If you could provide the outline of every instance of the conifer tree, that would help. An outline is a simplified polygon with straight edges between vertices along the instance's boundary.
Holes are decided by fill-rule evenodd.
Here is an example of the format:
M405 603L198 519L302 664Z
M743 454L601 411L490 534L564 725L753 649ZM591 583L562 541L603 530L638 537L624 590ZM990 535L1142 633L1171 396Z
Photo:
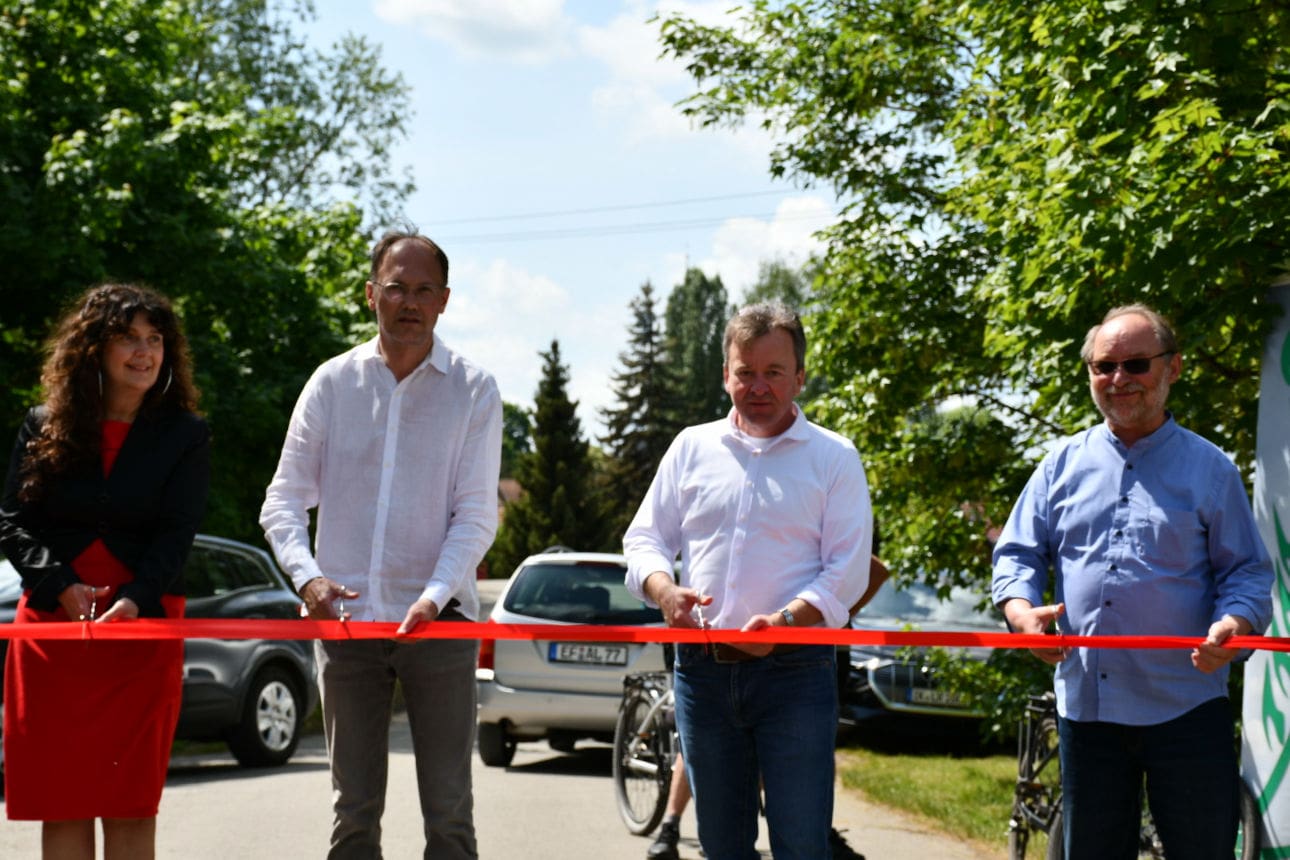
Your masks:
M725 289L719 276L709 278L698 268L690 268L668 298L665 315L666 323L665 347L668 365L673 368L678 419L683 426L717 420L727 414L730 404L722 379L723 352L722 343L726 324L731 314Z
M652 285L646 281L630 305L633 315L628 350L619 354L620 369L612 377L616 406L602 411L608 433L600 439L610 459L603 495L611 539L620 540L652 479L659 462L680 425L675 398L677 381L667 361Z
M576 404L567 395L568 371L562 363L558 341L553 341L549 351L540 353L545 362L533 409L532 450L520 455L516 474L524 492L520 499L506 508L496 541L489 554L489 567L496 575L506 576L527 556L553 546L566 546L576 550L602 550L606 548L604 520L595 491L591 456L576 413Z

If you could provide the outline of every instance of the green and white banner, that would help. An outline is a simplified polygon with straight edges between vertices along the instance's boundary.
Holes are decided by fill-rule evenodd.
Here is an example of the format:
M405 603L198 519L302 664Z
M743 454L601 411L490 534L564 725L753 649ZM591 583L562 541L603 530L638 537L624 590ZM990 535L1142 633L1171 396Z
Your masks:
M1276 573L1273 598L1273 621L1266 634L1281 637L1290 636L1290 283L1283 282L1273 287L1270 295L1285 311L1265 347L1257 430L1257 468L1254 491L1254 511L1264 541L1273 559ZM1261 859L1290 858L1290 726L1290 654L1257 650L1246 665L1244 684L1242 771L1263 812L1264 828Z

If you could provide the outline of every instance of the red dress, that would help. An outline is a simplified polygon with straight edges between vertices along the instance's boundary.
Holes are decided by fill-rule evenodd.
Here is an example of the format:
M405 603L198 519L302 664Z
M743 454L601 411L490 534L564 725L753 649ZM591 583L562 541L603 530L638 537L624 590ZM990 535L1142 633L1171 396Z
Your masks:
M94 818L148 818L157 815L182 695L183 642L179 640L47 641L16 639L10 643L5 670L4 697L5 806L10 820L68 820ZM119 586L134 579L132 573L97 540L71 563L83 583L114 587L111 595L98 601L98 612L106 611ZM104 474L109 473L129 430L129 422L103 422ZM63 608L51 613L29 608L27 593L19 601L16 622L68 621ZM183 617L184 598L166 595L162 601L167 617Z

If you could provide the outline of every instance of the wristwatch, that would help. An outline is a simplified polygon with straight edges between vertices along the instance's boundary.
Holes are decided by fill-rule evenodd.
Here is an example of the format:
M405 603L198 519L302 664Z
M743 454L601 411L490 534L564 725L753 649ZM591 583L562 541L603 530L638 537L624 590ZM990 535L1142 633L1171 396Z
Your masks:
M796 622L794 614L787 608L783 608L778 611L783 616L787 626L796 626Z

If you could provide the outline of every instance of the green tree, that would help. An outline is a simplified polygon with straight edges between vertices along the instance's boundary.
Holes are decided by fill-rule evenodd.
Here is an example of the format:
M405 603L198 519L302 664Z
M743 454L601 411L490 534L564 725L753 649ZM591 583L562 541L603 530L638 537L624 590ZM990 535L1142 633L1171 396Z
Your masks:
M619 354L620 369L612 376L615 405L603 411L607 433L601 438L608 460L603 497L611 540L620 540L653 478L659 462L680 426L675 393L678 387L666 354L652 285L646 281L630 305L633 316L627 350Z
M748 304L766 301L780 301L802 314L806 314L813 305L812 283L813 277L811 264L798 269L779 259L760 262L757 280L744 292L743 303Z
M528 411L516 404L503 402L502 454L500 476L504 478L511 478L516 476L520 458L532 449L532 424Z
M710 278L697 268L688 268L682 281L674 287L668 298L665 313L665 340L666 360L672 371L679 422L683 425L703 423L725 416L729 409L729 400L723 386L722 371L724 360L722 345L725 327L731 313L725 288L718 275Z
M365 331L361 293L366 267L368 217L385 221L411 189L389 169L388 148L405 135L406 87L381 67L377 51L360 39L347 38L324 52L307 47L297 31L312 9L308 3L277 4L264 0L207 0L191 3L120 0L104 4L65 0L15 0L0 8L0 301L6 309L0 343L0 375L14 383L0 395L0 420L13 429L25 408L40 399L37 383L41 342L61 308L89 284L110 279L146 282L173 297L191 338L203 405L214 430L214 477L206 530L258 541L257 514L294 399L314 366Z
M559 342L554 340L549 351L540 354L545 362L534 405L533 450L521 456L516 474L524 492L519 500L507 506L496 540L488 555L488 569L506 576L528 555L556 545L592 551L605 549L606 538L603 517L598 509L591 455L576 413L576 404L567 397L568 370L561 362Z
M1171 402L1180 421L1217 442L1250 470L1263 335L1272 312L1264 292L1287 262L1285 223L1290 223L1290 69L1286 60L1290 20L1283 3L1238 0L1158 4L1063 1L932 4L906 0L845 4L816 0L785 4L759 0L733 12L729 26L707 27L679 17L662 22L664 53L684 59L700 88L683 109L704 124L738 124L753 115L777 137L769 168L774 175L830 187L844 204L842 218L829 232L808 329L813 345L809 364L832 382L814 406L815 417L855 439L867 464L884 533L884 552L902 567L932 564L980 584L990 571L977 540L959 540L929 558L920 544L963 516L982 534L1005 518L1025 476L1047 442L1096 420L1077 352L1085 330L1113 305L1143 299L1175 319L1188 361ZM927 417L957 402L987 409L995 421L952 421L952 430L998 457L992 468L946 469L938 451L951 427ZM900 481L927 493L929 505L888 504Z

